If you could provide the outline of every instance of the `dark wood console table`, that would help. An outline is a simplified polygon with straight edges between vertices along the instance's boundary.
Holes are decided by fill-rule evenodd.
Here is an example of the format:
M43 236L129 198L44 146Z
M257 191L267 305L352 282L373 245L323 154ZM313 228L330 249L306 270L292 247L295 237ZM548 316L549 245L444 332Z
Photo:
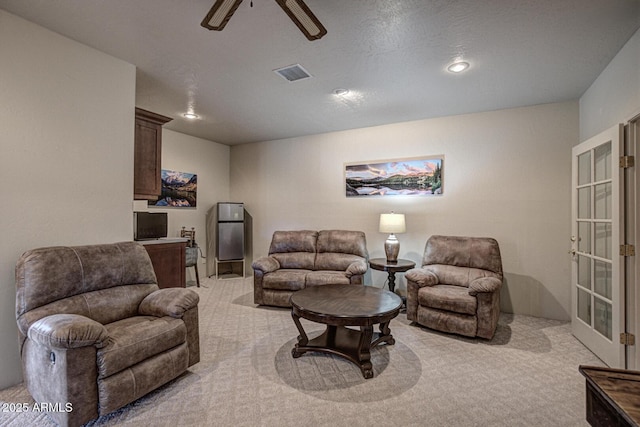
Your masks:
M186 287L186 245L187 239L176 240L166 240L140 241L139 243L143 244L148 253L154 268L159 288L178 287Z
M292 357L298 358L308 351L323 352L342 356L359 366L365 379L373 378L370 350L381 343L392 345L396 342L390 332L389 322L398 315L403 301L394 293L370 286L354 285L323 285L306 288L291 295L292 317L299 332L298 342L292 350ZM300 322L300 318L327 325L326 331L318 337L309 340ZM373 332L374 324L380 324L380 332ZM360 330L350 329L345 326L359 326Z
M628 370L586 366L580 366L579 371L586 379L586 418L591 426L638 426L640 422L640 372Z

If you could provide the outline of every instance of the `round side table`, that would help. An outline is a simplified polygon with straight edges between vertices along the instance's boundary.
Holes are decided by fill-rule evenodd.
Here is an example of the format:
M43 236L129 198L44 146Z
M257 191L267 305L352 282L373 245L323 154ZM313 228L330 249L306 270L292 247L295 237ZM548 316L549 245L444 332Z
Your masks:
M374 258L369 260L369 264L372 269L380 271L385 271L388 273L389 289L391 292L395 292L395 274L399 272L405 272L415 267L415 262L405 259L398 259L397 262L389 262L384 258Z

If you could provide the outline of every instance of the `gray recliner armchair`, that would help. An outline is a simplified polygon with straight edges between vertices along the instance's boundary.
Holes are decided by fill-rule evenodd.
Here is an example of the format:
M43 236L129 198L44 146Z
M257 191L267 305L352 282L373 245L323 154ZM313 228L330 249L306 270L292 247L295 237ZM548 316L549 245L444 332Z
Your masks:
M185 372L187 368L199 361L198 293L182 288L159 289L152 263L144 247L133 241L113 244L70 247L37 248L23 254L16 265L16 312L24 377L27 388L36 402L58 404L71 410L49 412L50 416L61 426L78 426L130 403Z
M472 337L492 338L496 329L500 312L500 291L503 280L503 272L499 245L495 239L489 238L446 236L431 236L426 243L422 266L408 271L405 275L407 282L407 319L432 329Z

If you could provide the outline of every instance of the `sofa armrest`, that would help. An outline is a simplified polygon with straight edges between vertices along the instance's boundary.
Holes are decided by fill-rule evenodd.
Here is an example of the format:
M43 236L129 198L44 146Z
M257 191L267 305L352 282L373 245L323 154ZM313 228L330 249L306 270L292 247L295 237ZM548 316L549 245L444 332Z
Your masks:
M368 268L367 263L363 260L359 260L351 263L347 268L345 273L347 277L351 277L355 275L361 275L365 274Z
M499 290L502 284L500 280L494 277L483 277L473 280L469 285L469 294L474 296L480 293L491 293L495 292Z
M53 314L40 319L32 324L28 330L28 338L48 348L55 348L68 349L95 346L99 348L103 347L107 342L109 338L108 332L105 326L93 320L81 315L73 314Z
M405 274L405 278L407 281L407 288L406 311L407 319L414 322L418 320L417 314L418 310L418 296L420 288L427 286L432 286L439 283L439 278L433 271L423 268L414 268L409 270Z
M260 270L264 274L272 272L280 269L280 264L275 258L267 256L263 256L256 260L252 264L252 268L255 270Z
M138 310L141 315L146 315L159 317L168 316L175 318L182 318L185 312L197 306L199 299L199 295L193 290L181 288L164 288L153 292L145 297L139 306Z
M429 270L422 268L413 268L415 269L408 270L405 275L405 280L411 281L415 283L420 287L427 286L431 286L435 285L439 283L439 279L437 275L433 272Z

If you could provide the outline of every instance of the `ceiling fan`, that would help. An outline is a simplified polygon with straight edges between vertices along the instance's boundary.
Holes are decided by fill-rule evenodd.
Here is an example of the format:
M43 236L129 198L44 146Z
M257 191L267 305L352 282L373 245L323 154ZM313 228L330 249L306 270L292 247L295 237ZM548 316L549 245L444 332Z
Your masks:
M325 35L327 31L308 7L303 0L275 0L307 38L312 41L319 39ZM210 30L221 31L224 27L243 0L217 0L200 25Z

